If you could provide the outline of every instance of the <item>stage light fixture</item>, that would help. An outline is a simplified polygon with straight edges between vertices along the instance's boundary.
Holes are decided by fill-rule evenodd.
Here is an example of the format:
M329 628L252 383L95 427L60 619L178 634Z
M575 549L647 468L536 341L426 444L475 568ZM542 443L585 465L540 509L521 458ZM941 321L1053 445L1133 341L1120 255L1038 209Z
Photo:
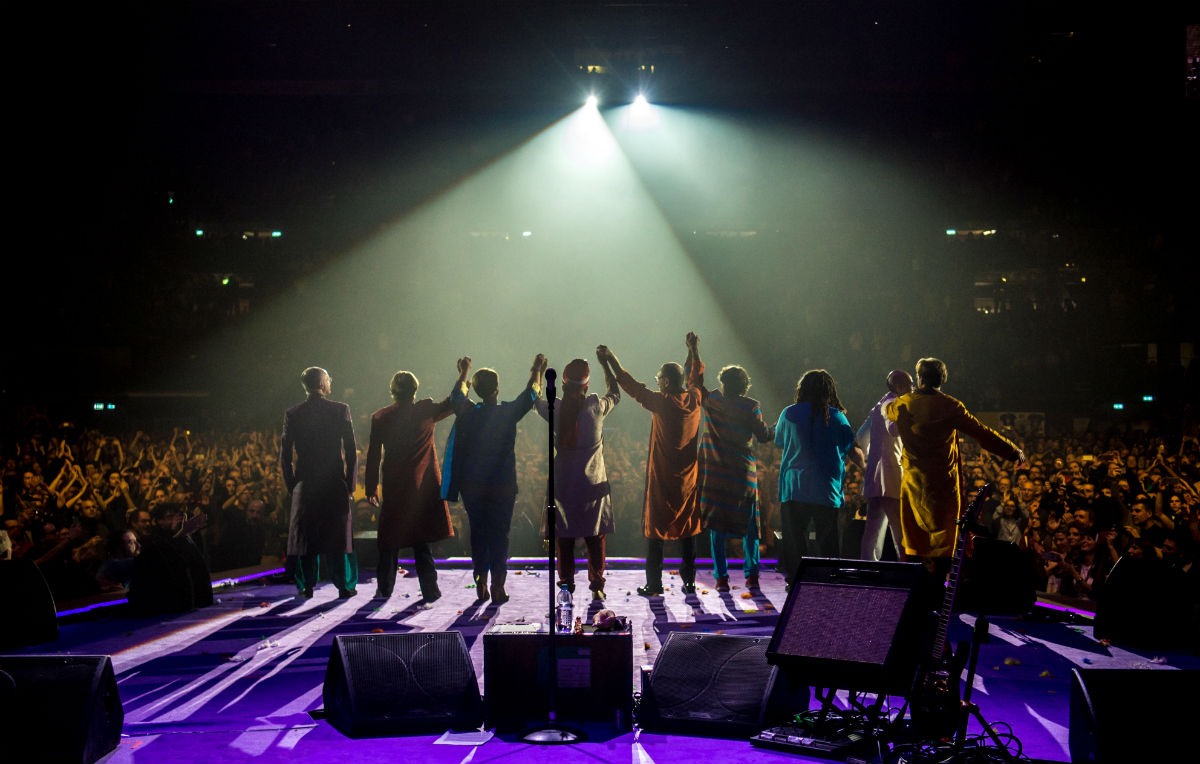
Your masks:
M633 106L638 107L645 107L649 105L646 96L642 93L638 93L633 101Z
M598 97L594 93L588 95L585 102L585 106L592 108L598 108Z

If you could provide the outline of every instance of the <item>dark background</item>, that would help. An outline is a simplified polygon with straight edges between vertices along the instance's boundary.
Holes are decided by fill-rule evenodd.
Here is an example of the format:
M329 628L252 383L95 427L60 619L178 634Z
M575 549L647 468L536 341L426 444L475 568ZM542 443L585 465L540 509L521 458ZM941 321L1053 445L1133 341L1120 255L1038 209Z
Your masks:
M590 87L617 101L644 85L655 102L762 125L819 130L933 188L921 210L880 210L869 169L831 189L831 204L889 225L834 228L802 223L781 199L746 219L711 221L678 189L648 183L669 223L680 232L715 224L763 231L752 243L717 238L688 245L699 270L732 315L759 365L755 385L778 405L803 369L823 365L836 375L854 420L865 414L901 347L950 362L952 391L979 408L1047 411L1054 423L1111 416L1111 403L1154 392L1157 404L1130 416L1184 411L1195 396L1195 372L1184 368L1194 337L1197 100L1186 77L1187 28L1200 20L1177 10L1071 2L327 2L204 2L45 9L16 15L11 33L32 42L31 53L10 57L15 197L3 300L8 338L0 384L10 420L33 407L82 418L95 400L119 401L119 411L141 416L259 424L276 421L281 405L298 396L296 365L285 348L314 339L298 330L240 334L259 309L313 278L373 231L492 161L577 106ZM801 329L778 297L759 307L720 289L728 268L752 258L769 282L796 280L797 301L821 305L822 319ZM370 349L345 342L356 322L329 317L333 375ZM971 300L1007 289L1013 309L982 319ZM789 253L811 236L834 241L798 272ZM588 78L578 70L588 48L610 57L610 74ZM947 240L946 227L998 229L995 241ZM374 388L396 362L386 358L366 366ZM246 231L285 231L280 240L243 240ZM1090 279L1064 299L1062 289L1083 271ZM386 402L373 395L355 403L357 414ZM654 62L653 77L636 70L638 61Z

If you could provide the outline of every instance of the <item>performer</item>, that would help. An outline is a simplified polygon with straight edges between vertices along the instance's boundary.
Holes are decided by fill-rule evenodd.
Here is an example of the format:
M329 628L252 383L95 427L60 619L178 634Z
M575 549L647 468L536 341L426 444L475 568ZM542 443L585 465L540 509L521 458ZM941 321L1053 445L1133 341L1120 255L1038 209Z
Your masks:
M704 426L699 451L700 486L699 498L704 527L709 530L714 566L715 585L718 591L730 591L725 541L731 534L743 538L745 584L748 589L757 589L759 585L759 529L760 517L757 506L757 465L754 452L754 441L767 442L774 440L775 427L765 424L758 401L745 396L750 387L749 375L742 366L732 365L722 368L718 376L721 389L711 392L701 384ZM688 338L694 362L699 362L698 336L689 333Z
M838 556L837 511L842 505L844 464L848 459L863 467L862 451L854 444L854 434L838 397L834 380L826 370L807 371L798 382L794 404L784 409L776 426L775 443L782 448L779 479L782 533L781 558L787 582L791 584L801 558L810 554L830 558ZM811 551L807 542L810 521L814 527L817 542Z
M583 538L587 552L589 586L593 600L604 600L605 538L614 529L611 490L607 477L603 455L603 420L619 404L620 396L615 376L598 351L606 385L606 395L588 394L590 367L584 359L575 359L566 365L562 374L563 398L551 402L539 397L536 403L538 414L548 419L550 405L554 406L556 452L555 456L556 540L559 584L566 583L570 591L574 592L575 561L574 552L576 538Z
M471 554L478 601L489 598L488 579L491 574L490 598L494 604L504 604L509 598L505 590L510 527L518 490L515 457L516 424L533 406L540 392L541 378L547 366L545 355L538 354L533 361L529 380L524 391L513 401L498 402L499 376L493 369L483 368L474 373L471 384L482 401L477 405L467 397L466 376L471 366L471 358L463 357L458 361L459 377L451 394L451 402L456 418L446 459L450 475L444 481L446 498L453 501L461 497L469 521Z
M651 391L627 372L610 349L602 345L597 349L601 359L607 361L621 388L652 414L650 443L647 465L647 480L643 511L643 532L648 542L645 586L637 588L638 595L649 596L663 594L662 569L665 540L682 541L682 562L680 571L683 593L695 593L695 538L702 529L697 494L697 447L701 410L701 387L703 383L703 365L692 357L693 351L689 343L687 363L683 369L676 363L663 363L657 376L658 391Z
M900 519L901 453L901 441L898 435L896 423L885 416L883 409L889 402L912 391L912 378L906 371L897 369L888 374L886 382L888 392L879 400L856 433L856 444L866 451L866 467L864 473L864 495L867 501L867 519L860 550L861 559L877 561L882 557L885 531L890 532L897 554L903 554Z
M328 400L332 379L323 368L309 367L300 377L308 399L286 411L281 440L280 464L284 482L291 496L291 512L287 554L296 557L295 580L300 597L311 598L319 573L319 556L324 554L340 599L357 595L357 559L353 553L350 502L357 481L357 453L350 411L348 404Z
M961 432L975 439L988 451L1022 464L1025 456L1016 445L976 419L961 402L939 390L949 376L946 365L937 358L921 358L916 365L917 389L886 404L883 410L888 419L896 422L902 442L903 479L901 489L900 521L902 529L903 551L907 559L947 560L953 552L961 501L957 433Z
M382 470L383 499L378 522L379 559L376 580L376 597L391 597L395 582L399 549L412 546L421 595L428 604L441 597L431 544L454 535L448 507L441 495L441 480L434 440L435 424L453 413L449 396L437 403L428 397L418 401L414 398L420 381L409 371L399 371L392 377L389 388L394 403L372 414L365 477L366 498L374 506L379 507L380 462L383 451ZM459 383L465 382L465 374L460 373Z

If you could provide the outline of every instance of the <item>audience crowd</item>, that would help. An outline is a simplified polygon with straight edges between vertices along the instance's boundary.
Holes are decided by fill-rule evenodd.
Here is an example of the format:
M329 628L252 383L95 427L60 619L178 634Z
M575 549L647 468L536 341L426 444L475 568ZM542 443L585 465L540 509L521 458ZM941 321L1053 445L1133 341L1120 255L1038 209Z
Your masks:
M198 432L176 429L168 432L113 433L91 430L33 435L5 444L0 557L25 558L37 563L59 601L128 589L135 558L156 539L189 537L211 571L233 570L284 557L289 501L278 468L278 432ZM1101 597L1108 572L1120 557L1149 558L1196 592L1195 562L1200 545L1200 444L1194 427L1172 443L1149 428L1065 435L1009 432L1029 456L1022 469L996 460L969 441L963 442L963 476L969 493L989 482L994 486L978 519L978 532L1024 549L1040 591L1089 601ZM641 508L646 468L644 439L617 427L605 432L605 457L614 500L616 532L608 538L609 556L635 556L642 548ZM544 507L546 460L544 431L535 424L524 423L518 433L517 454L520 491L513 522L511 555L540 556L546 553L538 532ZM768 444L758 447L763 557L773 557L779 526L777 494L778 452ZM865 514L859 471L849 468L839 525L843 557L857 557ZM438 557L468 555L466 517L460 505L451 505L456 536L436 545ZM365 533L375 529L375 509L363 499L360 479L354 530ZM738 556L740 540L730 540L729 555Z

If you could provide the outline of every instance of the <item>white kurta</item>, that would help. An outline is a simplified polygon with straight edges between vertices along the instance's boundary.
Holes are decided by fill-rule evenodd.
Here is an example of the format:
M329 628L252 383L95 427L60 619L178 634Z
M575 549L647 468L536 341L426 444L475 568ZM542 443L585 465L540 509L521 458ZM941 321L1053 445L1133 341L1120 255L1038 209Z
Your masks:
M575 447L568 449L558 446L555 453L555 494L558 510L555 534L562 538L579 538L611 533L614 529L610 486L607 478L603 456L603 419L615 408L620 398L619 393L614 392L602 397L592 393L587 396L578 416L578 433ZM558 417L561 401L556 399L554 403L556 436L562 432L564 424ZM535 404L538 412L545 420L548 416L548 402L544 399L538 399Z
M902 445L895 422L888 419L882 409L897 396L889 391L874 407L856 434L856 443L866 454L866 466L864 474L863 495L867 498L883 497L899 499L902 480L902 469L901 465Z

